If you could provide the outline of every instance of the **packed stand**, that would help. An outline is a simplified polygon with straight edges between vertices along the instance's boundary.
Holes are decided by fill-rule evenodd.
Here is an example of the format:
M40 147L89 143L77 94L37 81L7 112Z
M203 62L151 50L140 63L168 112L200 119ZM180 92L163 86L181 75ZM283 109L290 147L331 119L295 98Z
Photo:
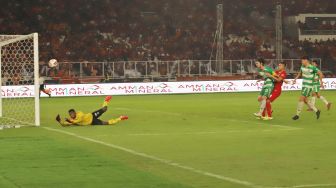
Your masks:
M51 58L56 58L62 61L80 62L87 61L91 62L100 61L131 61L200 59L205 60L215 57L216 6L218 2L222 2L224 11L224 59L248 59L260 56L267 58L275 58L275 51L274 40L275 36L274 27L275 8L277 1L239 0L234 1L228 0L219 1L187 0L172 0L168 1L146 0L76 0L68 1L64 0L52 1L36 0L38 1L9 1L0 7L0 26L5 33L18 34L36 32L40 33L40 59L44 62ZM329 45L335 41L313 43L299 42L297 38L285 38L284 45L294 52L284 54L284 58L298 58L302 53L307 53L313 56L322 57L324 61L335 61L334 53L335 49ZM283 0L282 2L284 16L290 16L302 13L330 13L335 12L336 8L332 0L315 1L311 0ZM65 77L78 76L78 66L63 65L59 70L48 69L48 74ZM85 75L99 75L102 67L89 65L85 69ZM124 74L123 67L118 67L119 74ZM332 71L336 70L331 64Z

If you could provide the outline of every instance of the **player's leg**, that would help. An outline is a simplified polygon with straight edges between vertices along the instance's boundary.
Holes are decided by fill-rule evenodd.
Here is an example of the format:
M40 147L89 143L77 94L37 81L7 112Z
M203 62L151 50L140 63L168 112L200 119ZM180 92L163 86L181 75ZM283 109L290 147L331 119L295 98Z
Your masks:
M262 118L266 117L267 109L268 108L265 108L262 113L262 117L261 115ZM259 98L258 96L258 100L261 106L261 102L263 99L261 95Z
M262 114L261 118L265 118L267 113L267 108L265 108L262 113ZM258 101L260 104L261 106L261 101L263 100L261 95L260 97L259 95L258 100Z
M41 91L46 94L50 97L51 97L50 90L45 88L45 84L41 84L39 89L40 91L41 93ZM39 95L41 94L40 92Z
M269 118L264 118L264 120L271 120L273 119L272 112L273 114L272 104L281 94L281 89L280 91L276 90L273 90L271 95L270 96L268 100L267 98L266 105L266 109L268 117Z
M42 92L43 92L45 87L44 84L40 84L39 91L40 91L39 94L40 97L41 93Z
M266 117L267 109L267 104L266 102L266 107L262 113L262 117Z
M270 119L274 118L272 116L272 110L273 112L271 102L272 101L268 100L266 102L266 106L267 112L269 119Z
M91 124L91 125L95 125L93 126L98 125L107 125L107 122L105 122L95 117L94 116Z
M328 110L330 110L331 104L331 103L327 101L327 99L323 96L319 94L321 93L317 93L317 97L321 100L323 101L323 102L326 106Z
M318 85L314 85L313 87L313 91L311 101L310 99L311 104L315 106L316 98L316 97L319 98L320 94L319 96L320 86Z
M44 89L43 92L49 96L50 98L51 96L51 94L49 89Z
M254 116L261 117L264 110L266 106L266 101L267 99L270 95L272 91L272 88L262 88L260 95L258 98L258 100L260 103L260 108L259 112L253 114L256 115Z
M263 93L263 90L261 90L259 95L257 99L257 100L259 103L260 106L262 100L264 99L262 99L263 95L262 97ZM261 117L255 114L258 114L256 113L253 114L258 118L256 119L261 119Z
M317 96L316 93L312 95L315 96L313 100L313 98L310 100L308 100L308 98L310 95L309 91L306 97L307 101L306 105L307 103L307 106L315 112L319 111L318 110L315 106L315 100L314 100L316 97Z
M112 97L113 96L106 96L102 106L105 107L108 105Z
M306 100L307 102L307 98L303 95L302 94L299 98L299 101L297 105L296 115L292 117L294 118L291 119L295 120L299 119L299 116L301 112L305 102ZM303 93L303 90L302 91Z
M312 89L310 88L303 87L301 91L301 95L299 99L299 102L298 102L296 114L292 119L295 120L299 119L299 116L301 112L305 102L306 100L308 107L309 105L309 108L313 109L313 110L316 114L318 120L320 116L320 111L313 105L312 105L310 101L307 100L307 98L311 95L312 91Z
M104 113L107 111L107 106L104 107L96 111L92 112L93 118L98 118Z
M93 117L98 119L101 115L107 111L107 106L109 103L112 97L110 96L106 96L102 106L103 106L102 108L96 111L92 112Z
M120 116L120 117L108 120L109 121L103 121L97 118L93 118L92 125L113 125L123 120L127 120L128 118L128 116Z
M312 96L309 100L307 97L304 102L305 102L305 103L308 107L307 111L313 111L313 109L309 107L308 102L310 100L310 103L314 106L315 106L316 98L317 97L319 96L316 94L319 94L315 92L316 90L314 85L313 94L312 92Z
M271 103L269 99L266 99L266 105L264 110L263 113L262 119L265 120L271 120L273 119L272 114L272 112Z
M108 122L108 125L113 125L123 120L127 120L128 118L128 116L120 116L120 117L113 119L108 120L107 124Z

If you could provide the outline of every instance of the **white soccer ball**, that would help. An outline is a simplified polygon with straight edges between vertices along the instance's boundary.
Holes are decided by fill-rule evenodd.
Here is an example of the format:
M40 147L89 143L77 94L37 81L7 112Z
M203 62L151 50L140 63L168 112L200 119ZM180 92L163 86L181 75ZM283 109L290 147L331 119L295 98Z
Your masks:
M50 59L48 63L49 67L56 67L58 64L57 60L55 59Z

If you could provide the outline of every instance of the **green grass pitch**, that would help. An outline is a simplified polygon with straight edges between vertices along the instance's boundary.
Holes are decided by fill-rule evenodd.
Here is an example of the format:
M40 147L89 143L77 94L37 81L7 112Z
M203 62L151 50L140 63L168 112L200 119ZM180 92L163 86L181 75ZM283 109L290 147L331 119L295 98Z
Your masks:
M121 115L128 115L130 119L113 126L94 126L63 128L58 125L54 118L59 112L64 119L68 109L73 108L87 112L91 112L101 107L104 97L41 98L41 128L25 127L18 129L5 129L0 132L0 188L15 187L29 188L62 187L70 188L79 187L165 188L184 188L191 187L214 188L265 188L286 187L290 188L311 187L336 187L336 124L335 107L328 111L319 99L316 103L322 111L319 121L312 112L303 111L299 120L294 121L290 118L295 114L299 92L284 92L273 105L274 117L273 121L264 121L255 119L252 114L258 110L257 93L232 93L181 95L113 96L108 111L100 118L104 120ZM336 101L336 91L321 91L329 101Z

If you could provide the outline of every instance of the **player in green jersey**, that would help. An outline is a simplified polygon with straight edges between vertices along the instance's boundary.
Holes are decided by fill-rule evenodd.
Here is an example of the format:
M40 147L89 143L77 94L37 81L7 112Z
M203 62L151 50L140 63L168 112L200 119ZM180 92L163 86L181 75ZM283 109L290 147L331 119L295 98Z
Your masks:
M328 110L330 110L331 104L332 103L328 102L326 98L320 94L320 88L322 88L323 89L324 87L322 79L317 73L314 78L313 87L313 91L311 101L311 102L314 106L315 104L316 97L324 102ZM313 60L312 63L313 66L317 67L317 61L315 60ZM319 70L318 67L317 69ZM310 110L312 110L311 108Z
M303 106L306 100L309 108L311 108L315 113L318 120L320 116L320 110L317 109L314 104L307 100L309 96L311 96L313 89L314 83L314 79L316 74L320 76L322 78L323 76L320 70L319 70L314 66L310 64L309 59L307 56L305 56L301 58L302 67L301 65L300 71L296 77L293 82L293 84L295 84L297 79L301 76L302 78L302 86L301 95L297 106L297 110L296 115L291 119L295 120L299 119L299 116L302 110Z
M265 62L264 59L260 58L255 62L259 75L263 77L264 82L262 88L258 97L258 101L260 102L260 108L259 112L253 114L259 118L262 116L262 112L263 112L266 106L266 101L270 96L273 90L274 86L274 81L270 75L275 75L275 72L271 68L264 65Z

